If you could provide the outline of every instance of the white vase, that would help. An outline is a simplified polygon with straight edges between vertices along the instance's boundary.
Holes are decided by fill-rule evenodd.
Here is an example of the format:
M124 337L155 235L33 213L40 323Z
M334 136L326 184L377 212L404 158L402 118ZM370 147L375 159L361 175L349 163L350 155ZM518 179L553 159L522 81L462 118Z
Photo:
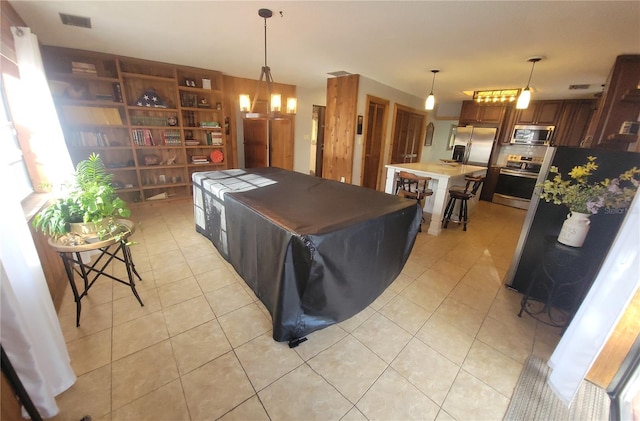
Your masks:
M582 213L571 211L567 216L563 224L559 235L557 241L563 244L574 247L582 247L590 227L590 222L589 218L592 214L588 213Z

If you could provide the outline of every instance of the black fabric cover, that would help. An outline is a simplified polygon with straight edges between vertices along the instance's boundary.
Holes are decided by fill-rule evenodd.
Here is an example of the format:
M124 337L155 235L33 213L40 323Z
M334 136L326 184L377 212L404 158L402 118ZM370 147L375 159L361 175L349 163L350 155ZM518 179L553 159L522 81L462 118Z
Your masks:
M285 341L302 337L314 331L347 319L364 309L376 299L400 273L411 251L420 225L422 212L417 202L368 189L276 168L247 169L197 173L193 174L196 229L212 241L221 254L228 260L270 311L273 321L273 338L277 341Z

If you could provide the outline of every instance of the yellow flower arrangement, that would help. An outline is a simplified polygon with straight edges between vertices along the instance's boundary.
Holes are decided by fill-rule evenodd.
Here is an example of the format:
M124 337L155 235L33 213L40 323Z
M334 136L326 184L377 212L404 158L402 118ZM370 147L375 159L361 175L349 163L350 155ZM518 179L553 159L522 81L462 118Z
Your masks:
M597 183L589 183L588 179L598 168L595 157L589 156L586 164L574 167L568 174L570 179L565 180L557 167L553 166L549 169L551 174L556 174L553 178L545 180L541 185L542 189L540 197L547 202L567 205L572 212L595 214L602 208L625 208L629 206L634 197L640 183L640 169L634 167L620 174L617 178L604 180Z

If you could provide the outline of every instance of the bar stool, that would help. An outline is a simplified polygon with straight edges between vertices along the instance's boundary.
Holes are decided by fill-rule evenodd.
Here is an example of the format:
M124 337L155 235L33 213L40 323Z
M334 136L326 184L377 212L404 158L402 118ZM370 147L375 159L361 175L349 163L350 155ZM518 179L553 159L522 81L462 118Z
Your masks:
M422 199L427 197L433 195L433 190L429 189L428 186L431 177L425 177L404 171L400 171L397 178L395 194L399 196L413 199L417 201L418 205L422 208ZM421 231L421 226L418 230Z
M404 171L399 171L396 186L395 194L414 199L419 202L426 197L433 195L433 191L427 187L431 178L431 177L418 176L412 173Z
M474 197L477 193L485 179L485 176L465 176L466 183L464 189L460 187L452 187L449 191L450 198L445 208L444 217L444 228L446 229L450 221L457 201L460 200L460 204L458 222L463 223L463 231L467 231L468 213L468 200Z

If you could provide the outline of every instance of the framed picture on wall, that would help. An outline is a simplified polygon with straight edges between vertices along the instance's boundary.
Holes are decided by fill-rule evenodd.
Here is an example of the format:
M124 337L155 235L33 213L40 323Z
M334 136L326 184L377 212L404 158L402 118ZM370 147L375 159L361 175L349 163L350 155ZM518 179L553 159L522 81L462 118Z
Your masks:
M453 149L454 144L456 135L457 127L457 125L453 124L452 123L450 130L448 141L447 149Z
M427 126L426 130L425 141L424 145L427 146L431 146L433 141L434 130L434 126L432 122L430 122Z

